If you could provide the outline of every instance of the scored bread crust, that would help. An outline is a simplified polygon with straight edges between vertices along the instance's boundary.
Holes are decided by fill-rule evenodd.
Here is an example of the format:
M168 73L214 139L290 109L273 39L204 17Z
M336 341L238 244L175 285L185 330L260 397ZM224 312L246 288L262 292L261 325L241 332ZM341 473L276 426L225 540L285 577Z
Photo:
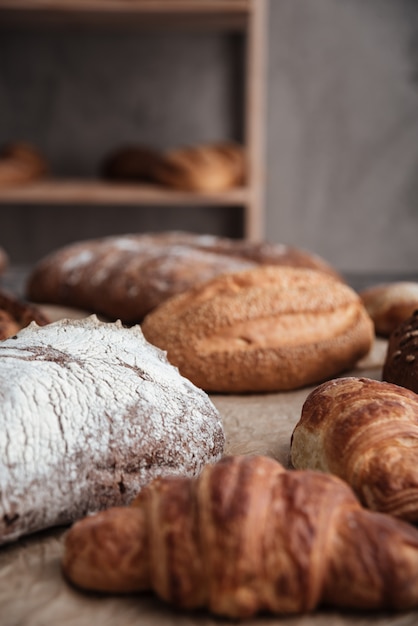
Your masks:
M266 266L243 272L221 276L168 300L145 318L142 327L145 336L150 342L167 351L168 360L178 367L181 373L207 392L251 392L288 390L319 382L351 367L370 350L374 338L373 325L358 296L350 287L321 272L308 269Z
M57 250L38 262L30 274L26 288L27 296L31 301L54 304L82 309L113 319L120 319L127 324L139 323L144 316L168 298L221 274L243 270L267 264L313 267L337 277L336 271L322 259L314 254L280 244L263 243L173 231L150 234L136 234L101 238L74 243Z
M42 327L32 324L13 337L0 342L0 432L0 544L37 530L71 522L91 512L115 505L127 504L149 480L162 475L197 475L205 464L219 459L223 451L224 435L219 414L207 395L184 378L167 361L163 352L146 342L139 326L127 329L119 323L105 323L92 316L82 320L64 320Z
M0 341L15 334L20 330L34 321L40 326L44 326L50 322L49 316L39 309L37 306L27 302L8 292L0 289Z

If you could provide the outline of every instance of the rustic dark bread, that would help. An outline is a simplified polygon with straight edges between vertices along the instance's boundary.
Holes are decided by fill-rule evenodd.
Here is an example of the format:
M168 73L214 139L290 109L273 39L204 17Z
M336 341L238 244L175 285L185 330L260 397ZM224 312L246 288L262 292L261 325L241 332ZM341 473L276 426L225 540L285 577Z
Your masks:
M160 162L162 158L161 154L151 148L144 146L131 145L119 148L112 152L105 158L101 168L101 173L104 178L117 181L150 182L154 182L154 170Z
M418 283L410 281L401 281L397 282L379 284L368 288L360 292L360 296L365 306L374 322L376 334L385 337L389 337L394 330L418 308Z
M418 393L418 309L406 319L394 330L389 339L383 370L382 376L384 380L404 387Z
M0 187L23 184L36 180L45 176L48 171L48 165L45 159L37 149L30 144L22 142L15 142L3 146L0 152Z
M393 515L412 522L418 522L418 396L411 391L390 383L364 378L347 377L327 382L315 389L308 397L303 406L300 420L294 430L291 443L291 462L296 469L313 469L333 473L348 482L360 499L369 508Z
M250 618L258 613L271 613L281 615L312 612L320 606L367 610L407 610L418 605L418 529L396 518L363 509L348 485L336 477L313 471L287 471L273 459L257 456L234 456L206 467L197 479L171 478L157 479L144 489L130 507L115 507L77 522L66 535L62 567L66 578L79 588L104 592L140 592L152 590L164 601L182 609L194 610L205 607L213 614L236 619Z
M219 276L206 283L168 300L145 317L142 328L147 339L167 352L169 361L178 367L181 373L206 391L232 393L288 390L319 382L350 368L363 356L369 352L374 338L373 325L358 296L351 288L323 272L302 268L264 266L244 272Z
M246 160L243 146L230 142L205 144L194 146L187 146L174 149L163 154L163 158L156 162L153 172L153 178L158 183L181 190L207 192L218 192L243 184L246 173Z
M93 316L83 320L64 320L42 327L32 324L13 337L0 342L0 393L2 400L0 410L0 544L44 528L69 523L91 512L115 505L127 504L147 482L158 476L171 474L192 476L198 474L205 464L219 459L223 450L224 436L219 414L206 394L195 387L168 363L163 353L145 341L139 326L127 329L119 323L103 323Z
M27 302L4 290L0 290L0 341L9 337L15 335L18 331L27 326L33 321L42 326L47 324L50 320L48 316L35 305Z
M111 319L119 319L128 324L139 322L148 313L168 298L223 273L244 270L267 264L313 267L336 276L335 270L317 255L280 244L260 243L176 231L150 234L136 234L103 238L74 243L53 252L37 263L29 276L26 292L30 301L74 307L87 310Z

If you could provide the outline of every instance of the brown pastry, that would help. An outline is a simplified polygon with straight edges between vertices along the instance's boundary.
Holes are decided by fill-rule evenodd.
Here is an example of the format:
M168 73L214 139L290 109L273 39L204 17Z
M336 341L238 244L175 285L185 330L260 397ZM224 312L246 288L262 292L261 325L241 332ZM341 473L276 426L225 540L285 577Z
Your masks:
M146 147L132 145L117 149L107 156L102 166L102 176L110 180L129 181L134 181L154 182L154 170L160 162L162 157L156 150Z
M163 353L146 342L138 326L126 330L120 323L105 323L92 316L82 320L64 320L41 327L33 324L14 337L0 342L0 469L1 487L0 510L0 544L12 541L25 534L50 527L70 523L92 511L129 503L142 487L155 477L171 474L193 476L198 474L206 463L218 460L223 452L224 434L219 414L207 395L184 378L167 361Z
M26 143L11 143L4 146L0 152L0 187L5 186L22 184L34 181L42 177L47 173L48 169L46 161L36 148Z
M349 377L326 382L313 391L305 401L300 420L293 432L291 444L291 462L296 469L308 468L333 473L348 482L363 503L372 509L387 513L414 522L418 522L418 397L412 392L396 385L364 378Z
M206 283L168 300L147 316L141 327L148 340L167 352L169 361L178 367L181 373L206 391L232 393L288 390L319 382L351 367L370 350L374 336L372 323L357 294L349 287L322 272L308 269L266 266L247 271L217 277Z
M37 306L27 302L3 290L0 290L0 341L9 337L15 335L18 331L27 326L33 321L42 326L48 324L50 320Z
M403 321L390 336L382 374L384 380L401 386L410 389L418 394L418 309L413 314Z
M175 478L157 479L141 492L133 507L111 509L77 522L66 535L63 565L64 574L73 584L84 589L109 592L126 592L152 590L163 600L183 609L206 607L214 614L237 618L247 618L259 613L289 614L309 612L322 605L354 609L388 609L407 610L418 605L418 530L401 520L363 509L349 487L338 478L318 472L285 471L279 463L269 458L256 456L235 456L205 467L199 477L194 479Z
M27 298L32 301L72 307L87 310L111 319L120 319L128 325L141 321L145 315L168 298L220 274L244 270L266 264L312 267L337 277L336 271L317 255L280 244L257 243L220 237L182 232L163 232L159 233L116 236L78 242L59 249L43 259L34 267L27 284Z
M246 166L245 159L245 153L241 145L230 142L223 143L205 144L197 146L185 146L165 153L154 169L153 176L156 181L164 185L181 190L208 192L217 192L237 186L244 182Z
M410 316L414 311L418 309L418 282L402 281L400 282L386 283L373 286L361 291L359 295L374 322L376 334L387 337L396 329L399 324Z

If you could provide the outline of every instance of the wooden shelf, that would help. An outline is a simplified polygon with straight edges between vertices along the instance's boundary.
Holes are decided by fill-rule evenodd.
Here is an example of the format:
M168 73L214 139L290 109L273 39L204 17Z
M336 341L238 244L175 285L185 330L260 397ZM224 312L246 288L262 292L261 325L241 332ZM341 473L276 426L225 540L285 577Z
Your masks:
M137 28L198 28L223 30L240 29L245 38L244 58L245 78L243 143L247 152L249 167L246 187L215 194L186 193L154 186L134 185L120 185L94 180L48 180L18 188L0 189L0 204L55 204L174 205L243 206L244 237L253 240L264 239L265 134L265 91L267 36L267 10L268 0L0 0L0 25L7 28L11 23L26 28L56 24L63 28L104 25L108 27Z
M232 189L221 193L207 193L179 191L154 185L111 183L99 180L54 179L13 187L0 188L0 204L83 204L150 205L160 206L175 205L205 205L214 206L219 205L234 206L246 204L248 200L248 191L246 187Z
M88 24L119 23L125 26L131 24L136 27L142 25L147 27L154 26L159 28L165 25L170 26L193 27L200 26L208 28L244 29L247 17L252 12L253 0L0 0L0 24L6 25L14 23L32 26L40 23Z

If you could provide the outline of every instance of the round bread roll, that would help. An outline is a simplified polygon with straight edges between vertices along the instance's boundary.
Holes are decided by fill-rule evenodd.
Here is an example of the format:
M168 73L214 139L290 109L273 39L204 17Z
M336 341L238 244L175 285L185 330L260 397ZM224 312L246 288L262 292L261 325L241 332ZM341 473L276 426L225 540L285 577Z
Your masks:
M23 142L18 142L5 145L0 152L0 187L27 183L42 177L47 173L48 167L44 158L35 147Z
M383 369L382 377L384 381L390 382L409 389L418 394L418 308L412 315L402 322L390 336L389 342Z
M375 333L386 338L396 329L399 324L410 316L418 307L418 283L409 281L399 281L401 282L385 283L370 287L360 292L360 296L365 306L375 325Z
M206 391L230 393L276 391L288 390L319 382L350 368L370 350L374 338L373 325L357 294L348 286L323 273L314 270L285 267L261 267L249 271L221 276L168 300L146 317L142 325L144 335L150 342L167 351L168 360L178 367L181 373Z
M246 167L245 160L245 154L242 146L229 142L193 146L187 146L175 149L164 154L160 160L156 162L153 172L153 178L160 183L180 190L210 192L218 192L242 184L244 180Z
M0 341L14 335L20 330L34 321L40 326L48 324L50 320L47 314L40 310L37 306L27 302L3 290L0 290Z
M66 524L97 510L130 503L144 485L154 478L167 475L197 476L205 464L218 460L223 453L224 435L219 414L207 395L184 378L168 363L164 354L145 340L139 326L127 329L119 323L105 323L92 316L83 320L62 320L43 327L32 324L17 335L0 343L0 393L2 400L0 410L0 544L16 539L21 535L52 526Z
M40 261L33 269L28 279L26 290L27 298L31 301L83 309L110 319L120 319L126 324L141 322L144 316L168 298L220 274L245 270L266 264L311 267L336 276L335 270L323 260L314 254L280 244L258 243L219 237L181 232L161 232L163 233L116 236L84 241L71 244L52 253Z

